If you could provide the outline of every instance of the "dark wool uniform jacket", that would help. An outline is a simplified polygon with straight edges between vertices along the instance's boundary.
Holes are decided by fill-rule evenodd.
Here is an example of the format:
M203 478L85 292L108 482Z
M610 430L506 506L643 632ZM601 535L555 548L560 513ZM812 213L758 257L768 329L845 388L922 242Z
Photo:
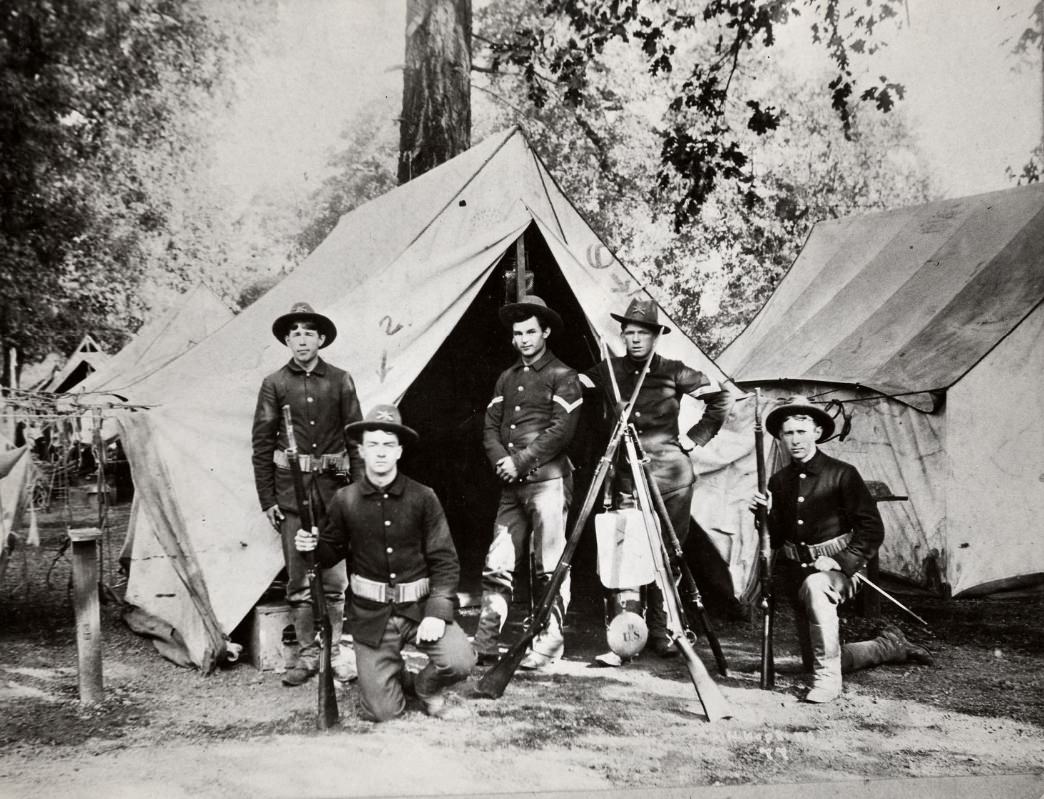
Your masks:
M349 573L391 585L412 582L426 576L430 581L430 593L426 600L396 604L376 602L352 595L348 608L353 637L371 648L379 645L387 622L393 613L420 622L426 615L452 622L458 601L459 562L442 506L432 489L399 473L393 482L382 488L376 487L365 477L338 491L329 506L317 547L317 563L325 569L345 558Z
M582 399L582 392L576 371L564 364L548 350L534 363L528 367L520 360L501 374L496 382L493 398L487 407L483 435L483 443L490 464L494 466L504 456L510 455L521 480L535 482L571 475L572 467L565 451L576 431Z
M769 523L772 548L780 548L786 540L792 543L817 544L847 533L853 534L845 550L832 556L849 577L864 567L875 555L884 538L883 523L875 501L855 466L828 456L818 449L810 460L803 463L793 462L773 475L767 485L773 497Z
M278 504L281 509L296 512L297 507L290 470L276 467L273 458L275 450L285 450L288 444L282 413L282 406L290 404L298 453L318 456L348 451L351 462L350 472L354 481L363 475L362 459L355 444L348 446L343 433L345 424L363 420L353 380L349 373L320 359L311 372L306 372L293 360L265 378L261 385L253 422L252 440L253 454L252 459L256 488L262 511ZM325 505L329 503L334 493L343 483L331 473L317 473L312 476ZM305 473L306 487L309 476Z
M686 434L698 446L704 446L719 432L731 408L732 399L729 393L703 373L677 361L654 355L631 415L642 446L650 459L650 464L659 489L666 491L691 485L695 479L691 461L679 442L679 417L681 397L687 394L704 402L707 406L701 418ZM625 356L612 358L611 362L622 401L627 402L632 394L645 362ZM602 361L583 374L581 381L586 388L598 388L604 392L610 381L607 364Z

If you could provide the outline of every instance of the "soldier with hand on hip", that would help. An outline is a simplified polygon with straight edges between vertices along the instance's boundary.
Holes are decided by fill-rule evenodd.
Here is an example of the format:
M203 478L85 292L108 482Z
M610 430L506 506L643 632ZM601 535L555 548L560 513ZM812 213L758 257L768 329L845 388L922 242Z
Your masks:
M671 330L659 321L659 308L651 299L635 299L630 302L624 314L609 314L620 324L626 355L603 361L580 376L585 389L598 388L603 394L615 381L621 400L626 401L633 392L644 364L651 357L652 361L640 389L631 417L677 537L682 545L688 539L695 475L689 452L693 446L704 446L719 432L731 408L732 396L712 378L680 361L662 357L654 351L659 338ZM645 586L645 618L648 629L647 647L662 657L676 656L679 652L669 633L662 593L656 583ZM696 579L705 596L712 587L715 595L735 602L727 573L719 575L709 571L711 564L701 563L696 568ZM639 585L629 589L610 589L607 604L610 619L625 612L641 612ZM633 488L630 469L622 451L613 486L613 504L622 507L632 502ZM688 441L683 444L679 428L680 400L686 395L702 401L706 407L699 421L687 431ZM596 665L619 666L625 661L617 652L611 651L596 657ZM714 551L708 557L720 559Z

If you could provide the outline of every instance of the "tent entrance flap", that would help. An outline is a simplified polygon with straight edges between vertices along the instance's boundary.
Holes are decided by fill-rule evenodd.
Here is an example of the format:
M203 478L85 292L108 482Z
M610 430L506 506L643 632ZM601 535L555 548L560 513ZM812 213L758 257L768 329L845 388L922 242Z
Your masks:
M403 453L403 472L433 488L443 503L461 563L461 593L480 595L482 565L492 534L500 487L482 447L482 433L486 408L491 398L497 377L517 359L509 332L501 323L497 313L507 299L513 301L517 287L516 258L524 251L528 291L540 296L563 317L563 330L553 333L548 346L559 358L580 371L589 368L596 361L597 346L588 329L581 307L540 234L532 224L519 240L524 246L511 245L458 323L398 402L405 422L419 432L421 441ZM587 437L580 433L569 452L575 464L585 462L580 451Z

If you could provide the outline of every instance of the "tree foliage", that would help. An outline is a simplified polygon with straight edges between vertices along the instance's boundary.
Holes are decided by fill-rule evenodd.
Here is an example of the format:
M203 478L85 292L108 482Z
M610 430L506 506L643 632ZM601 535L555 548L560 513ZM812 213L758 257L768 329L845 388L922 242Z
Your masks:
M649 0L543 0L539 15L528 14L515 25L484 35L489 69L511 68L522 75L529 103L539 108L547 103L553 85L564 102L578 109L586 106L599 83L595 77L608 47L620 43L637 47L648 72L669 86L668 113L663 116L656 132L661 146L656 189L671 196L673 217L678 230L693 222L719 186L726 184L743 192L748 206L759 200L757 173L752 166L747 131L763 136L777 129L787 108L764 101L742 77L761 55L774 46L779 28L809 15L808 32L813 42L825 51L833 68L825 88L844 135L852 136L857 100L887 112L903 94L903 87L883 77L863 87L856 78L852 55L873 54L879 46L879 26L896 17L900 0L708 0L698 4ZM695 35L702 45L694 50L689 43Z
M743 154L748 179L718 180L701 200L699 214L690 214L680 227L676 210L692 200L690 183L663 180L661 133L672 125L700 127L701 111L672 107L679 88L668 74L650 72L647 53L619 38L606 42L586 61L584 89L577 97L557 81L547 80L537 103L526 90L532 83L523 70L501 68L481 75L476 115L490 128L520 123L562 186L606 243L633 267L690 334L711 354L716 354L759 308L795 257L815 220L926 201L933 192L900 114L883 115L874 109L850 114L847 126L839 125L831 94L822 92L823 80L803 81L786 71L768 49L748 54L744 69L732 75L732 89L763 111L773 108L774 120L771 131L749 126L752 105L728 104L718 124L731 132L732 149ZM541 26L546 4L521 2L497 4L478 17L477 40L495 41L507 32ZM672 61L690 63L716 50L714 29L706 28L676 40Z
M191 149L200 109L213 97L236 47L201 3L176 0L4 0L0 5L0 249L6 254L0 265L0 336L6 348L17 347L24 361L52 349L68 349L87 329L112 343L141 319L137 290L147 267L150 246L164 239L185 179L196 153Z
M1027 25L1012 43L1011 50L1012 54L1022 59L1022 66L1044 73L1044 0L1037 0L1027 20ZM1029 160L1018 168L1008 167L1006 171L1007 177L1019 185L1040 182L1044 166L1044 131L1042 131L1042 140L1033 149L1029 155Z

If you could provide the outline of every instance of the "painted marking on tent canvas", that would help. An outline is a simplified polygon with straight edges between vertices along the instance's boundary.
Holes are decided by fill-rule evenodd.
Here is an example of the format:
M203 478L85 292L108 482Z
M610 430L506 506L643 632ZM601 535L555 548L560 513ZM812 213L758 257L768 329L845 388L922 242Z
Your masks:
M379 326L383 326L385 334L391 336L403 329L403 325L395 322L389 315L385 315L379 322Z
M383 383L387 375L393 367L388 367L387 362L388 356L386 351L382 352L380 365L377 371L381 383Z
M613 293L623 293L625 294L630 293L630 285L628 281L622 279L614 273L610 273L611 278L616 285L611 289Z
M586 258L587 262L592 268L599 269L604 269L612 265L613 261L612 255L608 249L600 243L596 243L588 246L586 253Z

